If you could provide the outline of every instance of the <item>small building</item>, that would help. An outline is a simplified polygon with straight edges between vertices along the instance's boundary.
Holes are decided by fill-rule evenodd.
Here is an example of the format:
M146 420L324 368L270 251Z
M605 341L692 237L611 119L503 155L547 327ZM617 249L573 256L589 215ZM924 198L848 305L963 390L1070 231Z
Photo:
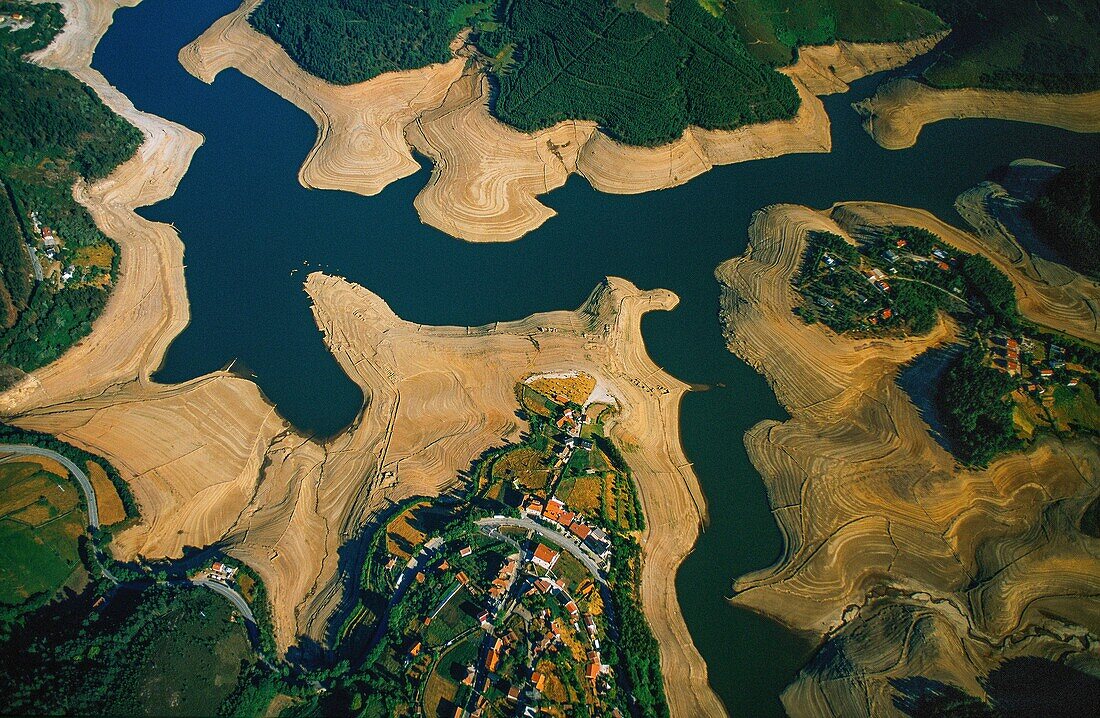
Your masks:
M491 673L494 672L499 664L500 658L499 653L494 649L490 649L487 653L485 664L486 670Z
M531 676L531 680L536 690L541 691L544 689L546 682L546 676L542 673L538 671L534 671Z
M473 553L471 546L467 545L459 550L460 556L464 558L469 556Z
M587 538L591 531L591 529L586 525L575 520L569 527L570 532L579 540L583 542Z
M519 686L512 686L509 690L507 694L507 699L512 702L518 702L520 695L520 690Z
M540 543L536 547L531 556L531 561L542 568L549 570L555 565L559 557L559 553Z
M1053 370L1048 368L1042 368L1039 373L1042 378L1047 379L1053 377Z
M881 315L882 319L886 320L891 318L893 315L892 309L887 308L882 310Z
M558 518L565 509L565 505L559 500L555 498L551 498L547 503L543 516L552 521L557 521Z

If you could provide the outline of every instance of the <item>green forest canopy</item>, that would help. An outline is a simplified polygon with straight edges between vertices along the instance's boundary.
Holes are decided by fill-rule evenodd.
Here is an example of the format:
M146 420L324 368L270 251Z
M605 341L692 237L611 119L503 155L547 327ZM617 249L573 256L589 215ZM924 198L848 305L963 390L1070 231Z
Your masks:
M952 26L952 32L944 42L943 53L923 74L928 83L941 87L969 87L1040 92L1078 93L1100 89L1100 50L1096 39L1100 36L1100 4L1093 0L1004 0L994 3L983 0L915 0L921 5L934 12Z
M779 0L753 0L735 4L681 0L671 0L664 6L608 0L487 0L479 3L456 0L267 0L250 19L257 29L274 37L304 69L329 81L345 84L364 81L387 71L413 68L450 59L449 44L462 28L473 27L472 42L488 57L495 88L493 111L503 121L523 131L536 131L568 118L598 121L608 134L631 145L657 145L676 139L689 124L711 129L732 129L746 124L793 116L800 103L791 81L773 68L790 62L796 44L847 39L901 40L938 31L944 26L930 13L902 0L818 0L796 14L778 12Z
M1059 253L1061 257L1071 268L1100 280L1100 164L1089 164L1066 168L1050 181L1044 191L1028 208L1028 214L1042 238Z

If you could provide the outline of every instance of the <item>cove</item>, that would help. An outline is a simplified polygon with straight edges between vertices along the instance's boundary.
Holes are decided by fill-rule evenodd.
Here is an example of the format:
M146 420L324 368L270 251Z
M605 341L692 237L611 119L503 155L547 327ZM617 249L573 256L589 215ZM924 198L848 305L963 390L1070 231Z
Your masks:
M92 63L140 108L193 128L206 138L174 197L140 212L151 219L175 224L183 241L192 323L171 346L157 380L179 382L230 364L250 370L265 394L298 429L329 437L352 421L363 398L324 347L300 283L312 268L343 275L381 295L403 319L430 324L475 325L517 318L539 311L577 307L605 275L623 276L643 288L666 287L682 298L675 312L649 314L642 323L648 351L658 364L685 381L719 388L686 396L680 417L684 446L708 499L711 521L678 575L678 596L694 641L708 663L712 685L733 716L782 716L778 695L805 661L811 647L774 623L726 603L734 577L774 561L782 546L760 478L746 458L743 432L762 419L785 417L764 379L726 350L717 317L719 289L712 272L719 263L744 251L751 212L773 203L793 202L821 208L841 200L877 200L928 209L949 222L962 223L952 207L955 197L999 166L1023 156L1062 164L1100 156L1100 139L1033 125L975 120L939 123L926 128L914 149L883 151L863 132L850 103L872 93L878 79L859 81L848 94L824 99L834 125L832 154L798 155L718 168L679 188L637 196L598 194L579 176L543 199L560 214L516 243L484 245L464 244L420 223L411 202L430 175L428 166L373 197L303 189L296 174L317 133L307 115L234 70L222 73L211 87L186 74L175 59L180 48L237 5L233 0L145 0L135 8L119 10Z

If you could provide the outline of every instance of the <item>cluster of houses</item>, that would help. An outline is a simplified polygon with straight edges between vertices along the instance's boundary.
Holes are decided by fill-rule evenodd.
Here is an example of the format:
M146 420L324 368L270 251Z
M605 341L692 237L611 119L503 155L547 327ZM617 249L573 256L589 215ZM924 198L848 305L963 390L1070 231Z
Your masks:
M36 211L31 211L30 217L34 232L42 242L44 256L52 262L60 262L62 241L51 227L43 225ZM60 281L64 284L72 280L75 275L75 268L72 264L60 269Z
M28 28L33 25L33 20L21 13L12 13L8 14L0 13L0 28L6 28L12 32Z
M606 532L585 522L582 516L569 510L564 503L555 497L549 498L545 504L537 497L528 497L523 504L522 510L527 516L541 520L565 531L581 546L587 549L604 561L610 557L611 544Z
M862 273L875 288L884 294L891 292L891 286L887 280L887 275L880 269L876 267L861 271Z
M1033 352L1039 348L1038 342L1030 338L1017 339L1012 337L995 336L990 339L990 353L993 366L1013 376L1022 376L1021 351L1026 350ZM1041 395L1046 393L1046 385L1054 380L1056 370L1066 369L1065 348L1051 342L1046 348L1046 362L1036 360L1031 363L1036 367L1031 380L1025 387L1028 392ZM1066 381L1066 386L1073 387L1079 385L1079 378L1071 376Z
M517 596L546 595L558 600L571 621L575 636L588 636L584 674L595 692L608 689L612 679L611 668L602 661L596 621L591 614L581 612L563 581L521 571L521 562L514 556L507 558L488 589L493 603L479 614L478 619L485 634L477 661L469 665L462 684L472 689L464 705L455 706L454 716L473 717L487 714L489 703L487 696L491 686L496 686L514 708L516 716L534 717L538 714L537 704L549 678L535 667L552 650L562 650L566 645L567 624L554 618L551 611L545 608L530 617L528 638L522 638L514 628L499 634L494 633L493 618L502 609L513 586L518 585ZM560 557L559 552L542 543L535 543L524 552L525 563L547 571L553 569ZM511 671L517 674L508 678L500 674L505 656L515 653L522 641L529 647L525 669ZM586 597L596 590L596 584L589 579L579 590ZM422 648L418 638L408 650L409 658L417 656ZM460 584L469 586L469 579L461 570L456 576ZM444 561L439 568L446 568Z

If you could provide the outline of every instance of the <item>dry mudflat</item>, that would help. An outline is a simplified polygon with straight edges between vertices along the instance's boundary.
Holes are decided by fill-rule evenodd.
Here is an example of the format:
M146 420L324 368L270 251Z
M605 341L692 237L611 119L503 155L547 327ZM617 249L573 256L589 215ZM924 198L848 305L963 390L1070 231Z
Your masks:
M972 88L938 89L910 79L902 79L882 85L874 96L853 105L864 118L864 127L877 143L888 149L904 149L915 144L921 130L925 125L949 119L986 118L1018 121L1048 125L1076 132L1089 133L1100 132L1100 91L1078 94L1046 94L989 90Z
M727 132L688 128L679 140L658 148L628 147L610 139L591 121L566 121L534 134L524 134L496 120L489 111L487 78L461 36L455 39L453 60L413 71L388 73L359 84L339 87L325 82L301 70L275 41L251 28L246 19L259 0L245 0L239 8L221 19L180 52L180 61L190 73L209 83L226 67L236 68L310 114L318 126L317 142L301 167L299 179L307 187L348 190L370 195L419 169L411 155L414 149L434 162L430 181L414 202L423 222L469 242L511 241L538 227L555 213L537 198L563 185L570 174L580 173L599 191L627 194L662 189L682 184L715 166L799 152L828 152L831 148L829 119L817 95L843 92L854 78L902 65L933 47L939 36L898 44L839 44L803 49L798 63L782 70L792 78L803 103L794 119L753 125Z
M900 368L926 350L956 340L956 327L944 320L925 337L902 339L850 338L802 321L791 312L798 301L789 281L800 264L808 231L830 231L849 238L869 227L900 223L927 228L962 250L984 253L1013 279L1023 314L1041 324L1097 342L1099 286L1067 270L1045 271L982 208L988 185L960 197L960 210L977 228L968 233L944 224L924 211L880 204L844 203L822 212L791 205L773 206L754 215L747 253L721 265L722 317L730 349L764 374L791 415L787 422L765 421L752 428L744 438L750 457L766 483L772 510L787 545L776 565L738 579L732 601L832 643L783 694L785 707L792 716L899 715L889 680L918 675L950 683L984 696L977 679L1009 656L1037 655L1095 669L1095 637L1100 630L1100 548L1077 528L1082 511L1100 492L1100 446L1095 438L1043 438L1025 452L1002 457L985 470L963 469L932 437L916 406L895 382Z

